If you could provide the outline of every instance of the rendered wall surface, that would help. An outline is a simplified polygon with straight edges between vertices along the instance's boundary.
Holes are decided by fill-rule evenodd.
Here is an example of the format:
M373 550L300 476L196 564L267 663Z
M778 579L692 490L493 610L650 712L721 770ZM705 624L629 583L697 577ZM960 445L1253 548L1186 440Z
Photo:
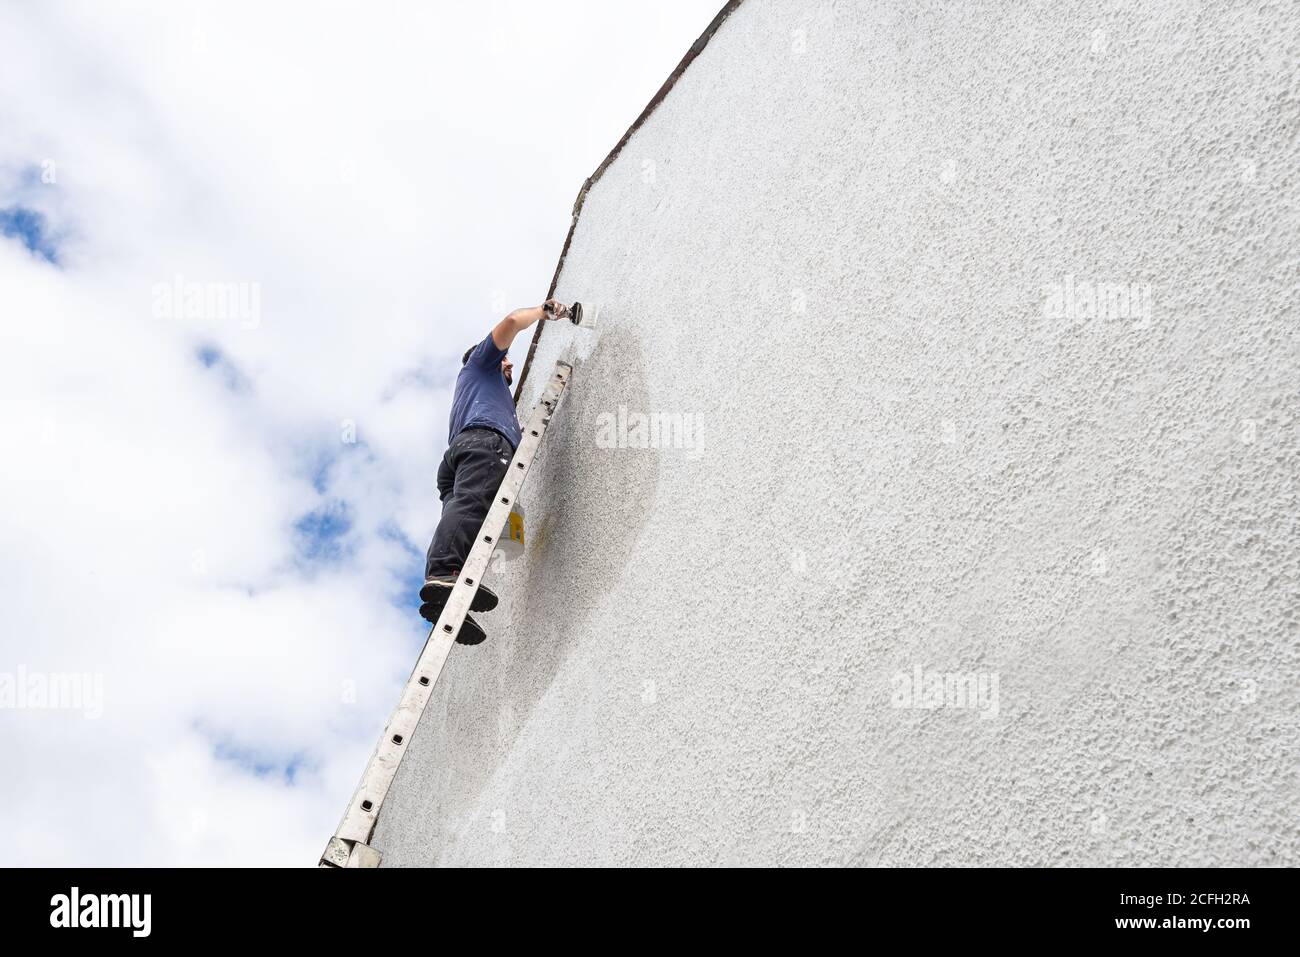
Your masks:
M543 333L519 409L526 413L561 353L578 356L573 385L526 487L528 552L487 579L504 597L482 646L455 649L381 816L374 841L389 865L541 864L1300 865L1297 753L1300 692L1296 299L1300 280L1298 168L1300 13L1294 3L799 3L745 0L587 194L556 296L603 303L599 335L556 324ZM618 411L695 416L691 448L618 448ZM971 677L985 698L902 704L916 670ZM1102 316L1090 315L1087 298L1102 283Z

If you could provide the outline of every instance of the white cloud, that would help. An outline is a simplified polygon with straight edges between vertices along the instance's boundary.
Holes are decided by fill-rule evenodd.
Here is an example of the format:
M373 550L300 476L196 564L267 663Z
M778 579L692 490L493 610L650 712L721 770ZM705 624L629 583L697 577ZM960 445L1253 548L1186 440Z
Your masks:
M437 513L434 471L444 446L450 384L463 349L488 331L496 296L511 306L538 301L546 291L576 192L716 11L716 1L663 3L641 11L605 3L431 5L401 2L344 4L63 4L5 7L0 17L0 203L40 210L59 240L61 269L29 253L17 238L0 239L0 433L5 437L0 483L0 669L103 674L103 717L48 710L0 710L0 823L8 836L2 864L311 864L331 833L426 633L399 591L417 572ZM153 288L175 280L257 284L260 320L155 318ZM337 561L303 562L294 526L305 514L345 501L348 526ZM358 443L341 442L342 421L355 422ZM322 492L313 482L321 462L331 463Z

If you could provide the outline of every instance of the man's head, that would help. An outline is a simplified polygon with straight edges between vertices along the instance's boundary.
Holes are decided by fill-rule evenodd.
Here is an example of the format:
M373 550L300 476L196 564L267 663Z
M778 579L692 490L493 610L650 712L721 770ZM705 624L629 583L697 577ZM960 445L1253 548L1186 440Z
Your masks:
M508 354L502 358L501 365L501 372L508 386L513 383L512 376L513 365L510 360ZM462 365L467 364L469 357L477 346L473 346L463 354Z

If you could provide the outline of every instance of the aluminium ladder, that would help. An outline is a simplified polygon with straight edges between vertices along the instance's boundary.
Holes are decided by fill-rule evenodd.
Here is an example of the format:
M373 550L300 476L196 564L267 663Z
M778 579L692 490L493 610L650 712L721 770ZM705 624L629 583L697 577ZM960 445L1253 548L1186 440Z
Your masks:
M369 845L377 818L410 741L467 614L502 530L573 370L570 364L560 360L526 426L520 443L443 610L434 626L340 823L318 863L322 867L378 868L382 854Z

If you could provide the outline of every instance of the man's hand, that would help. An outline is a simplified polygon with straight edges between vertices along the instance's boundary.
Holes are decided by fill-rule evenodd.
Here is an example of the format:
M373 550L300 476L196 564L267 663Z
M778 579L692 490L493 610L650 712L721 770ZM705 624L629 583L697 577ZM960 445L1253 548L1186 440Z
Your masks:
M546 314L545 318L554 320L570 318L570 310L568 306L554 299L549 299L541 306Z

